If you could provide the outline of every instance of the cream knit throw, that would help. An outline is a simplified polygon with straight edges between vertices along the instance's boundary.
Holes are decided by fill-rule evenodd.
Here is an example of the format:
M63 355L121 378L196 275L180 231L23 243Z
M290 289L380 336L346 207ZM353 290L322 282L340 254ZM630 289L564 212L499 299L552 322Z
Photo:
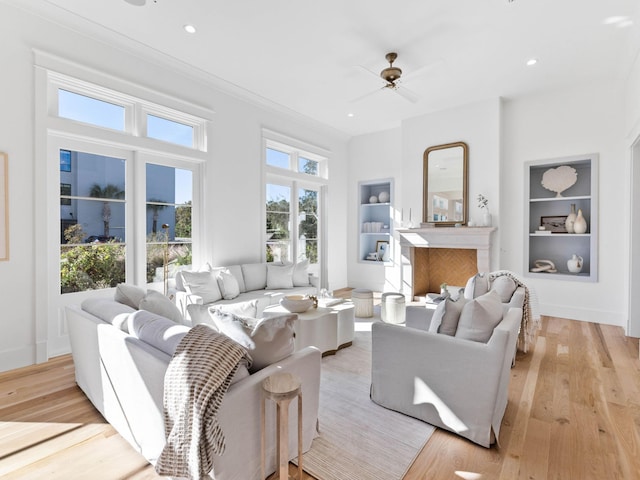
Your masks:
M521 326L518 338L518 349L526 353L533 344L535 340L535 334L540 324L540 316L538 312L538 301L537 296L533 288L527 285L513 272L506 270L499 270L501 271L489 272L489 279L491 281L500 276L507 276L513 279L517 285L523 287L525 291L523 306L523 313Z
M224 335L218 333L206 325L201 324L195 326L187 333L178 346L165 374L164 387L164 416L166 444L158 460L155 468L158 474L168 476L192 479L209 479L208 473L213 469L213 454L222 454L225 449L224 435L217 421L217 414L219 407L242 358L246 356L246 352L241 346Z

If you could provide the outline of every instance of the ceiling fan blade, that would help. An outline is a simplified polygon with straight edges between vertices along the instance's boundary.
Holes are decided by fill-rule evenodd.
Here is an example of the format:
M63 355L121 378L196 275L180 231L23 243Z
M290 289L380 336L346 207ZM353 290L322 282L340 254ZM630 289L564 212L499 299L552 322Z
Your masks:
M379 73L374 72L371 70L361 65L354 66L367 74L372 76L376 78L379 82L384 82L384 80L380 77Z
M400 86L396 86L396 87L391 89L393 90L405 99L411 102L412 103L418 103L420 99L419 95L405 87Z
M407 79L412 79L426 72L426 70L434 69L440 66L444 63L444 59L439 58L437 59L409 72L402 77L403 82L409 80Z
M385 88L387 87L385 86L382 87L373 91L371 91L363 95L357 97L349 101L351 102L348 103L355 103L360 101L379 92Z

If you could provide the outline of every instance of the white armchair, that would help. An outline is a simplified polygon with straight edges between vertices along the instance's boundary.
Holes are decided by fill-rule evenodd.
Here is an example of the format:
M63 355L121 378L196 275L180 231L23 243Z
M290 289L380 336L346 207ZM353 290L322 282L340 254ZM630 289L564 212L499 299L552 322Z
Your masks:
M455 433L487 448L498 438L502 419L506 408L511 367L522 316L522 308L515 307L508 310L493 331L487 343L483 343L398 325L377 322L372 325L372 372L371 399L381 406L406 414Z

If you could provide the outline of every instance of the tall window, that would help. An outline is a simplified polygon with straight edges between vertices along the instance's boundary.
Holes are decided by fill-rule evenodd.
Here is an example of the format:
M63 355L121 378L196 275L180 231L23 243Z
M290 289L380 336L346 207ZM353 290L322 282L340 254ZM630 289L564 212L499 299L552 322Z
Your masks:
M56 133L49 134L48 143L56 148L50 151L60 163L55 180L59 187L59 269L60 293L69 293L113 287L122 282L141 283L163 283L167 274L171 277L180 269L190 267L194 251L194 212L198 212L198 205L194 204L195 173L205 159L206 143L206 120L165 106L48 71L46 71L47 91L52 94L48 102L48 118L58 118Z
M164 281L165 267L166 262L167 274L173 278L178 269L190 266L192 262L192 232L193 178L192 171L168 166L146 163L146 201L147 223L146 232L147 244L146 248L147 274L147 282L155 282Z
M78 151L60 150L60 157L70 154L71 162L74 166L73 174L60 172L67 183L61 183L60 204L61 243L60 250L60 293L67 293L111 287L125 281L125 247L126 237L125 214L126 207L125 188L125 159L117 158ZM69 186L63 190L64 185Z
M271 262L297 262L305 259L309 260L310 265L318 267L322 259L322 231L321 196L326 184L326 157L312 151L312 146L301 146L294 140L270 132L265 135L265 168L266 172L265 199L265 229L266 261Z

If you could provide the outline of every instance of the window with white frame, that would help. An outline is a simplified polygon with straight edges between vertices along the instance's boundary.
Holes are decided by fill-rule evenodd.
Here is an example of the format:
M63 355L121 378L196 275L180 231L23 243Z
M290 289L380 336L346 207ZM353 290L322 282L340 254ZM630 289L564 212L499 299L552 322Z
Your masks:
M322 196L327 184L327 159L326 152L318 153L319 149L296 141L271 132L266 132L264 145L265 165L265 253L267 262L297 262L308 259L313 271L318 272L322 257L323 234L322 207Z
M48 98L47 123L56 124L55 133L48 133L49 154L60 164L50 179L59 186L59 212L48 214L59 216L59 271L60 294L113 287L122 282L139 283L164 283L180 269L189 267L194 253L196 221L199 210L196 181L206 150L206 119L187 112L46 70Z

